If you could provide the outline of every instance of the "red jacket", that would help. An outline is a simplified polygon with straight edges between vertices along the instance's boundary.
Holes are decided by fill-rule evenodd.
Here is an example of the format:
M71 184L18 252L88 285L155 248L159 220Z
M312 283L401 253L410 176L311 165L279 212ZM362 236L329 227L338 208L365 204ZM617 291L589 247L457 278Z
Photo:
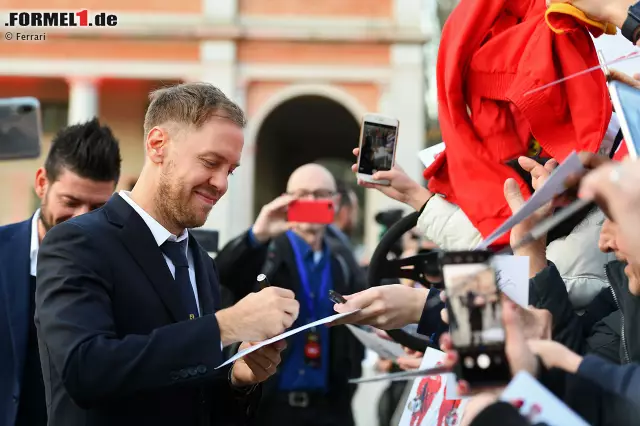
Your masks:
M530 195L527 186L505 162L521 155L526 155L532 140L537 140L542 148L542 156L552 157L561 162L574 150L596 152L602 141L611 116L612 109L603 73L594 72L525 96L529 90L598 64L595 48L585 26L575 21L576 30L562 34L553 33L545 21L545 0L462 0L444 25L438 58L437 75L440 128L447 148L424 173L432 192L444 195L448 201L458 205L485 238L510 216L511 212L503 196L504 181L509 177L517 178L523 192ZM509 234L499 239L498 244L508 243Z

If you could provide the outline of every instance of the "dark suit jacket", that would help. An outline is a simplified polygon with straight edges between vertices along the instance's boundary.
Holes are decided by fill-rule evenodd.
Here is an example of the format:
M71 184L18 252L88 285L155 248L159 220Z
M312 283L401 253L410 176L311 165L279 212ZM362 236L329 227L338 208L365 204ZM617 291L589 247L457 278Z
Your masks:
M0 227L0 425L14 425L20 396L21 384L28 339L29 322L34 319L29 317L30 307L30 255L31 219L23 222Z
M253 247L246 232L226 245L216 258L222 279L229 287L236 301L252 291L256 291L256 276L261 272L267 275L272 285L290 289L295 293L297 301L304 300L301 296L302 287L292 248L285 234L274 239L272 243ZM348 379L361 376L361 363L364 356L364 347L345 326L330 328L330 369L329 373L330 393L329 397L336 399L336 407L345 405L350 410L351 399L357 386L348 384ZM328 239L331 256L331 269L334 290L342 294L350 294L363 290L367 287L363 271L356 263L351 252L340 243ZM263 403L261 407L267 408L277 392L279 373L275 375L265 382L263 392ZM290 354L286 348L281 354L283 364Z
M211 259L193 238L189 239L194 258L196 277L202 316L190 321L180 301L179 291L158 246L145 222L120 196L114 195L104 207L56 226L47 233L39 250L36 298L36 318L49 414L50 426L139 425L245 425L253 415L259 392L247 396L231 388L229 382L229 369L214 370L222 361L219 327L214 313L220 300L217 275Z

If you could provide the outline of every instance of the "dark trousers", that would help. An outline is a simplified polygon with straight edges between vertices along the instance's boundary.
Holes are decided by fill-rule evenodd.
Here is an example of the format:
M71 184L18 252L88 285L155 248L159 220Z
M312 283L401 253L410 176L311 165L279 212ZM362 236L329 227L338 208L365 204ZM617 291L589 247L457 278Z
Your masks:
M299 395L293 395L283 392L274 395L270 395L261 401L255 424L261 426L355 426L351 405L351 398L348 394L327 396L310 394L306 397Z

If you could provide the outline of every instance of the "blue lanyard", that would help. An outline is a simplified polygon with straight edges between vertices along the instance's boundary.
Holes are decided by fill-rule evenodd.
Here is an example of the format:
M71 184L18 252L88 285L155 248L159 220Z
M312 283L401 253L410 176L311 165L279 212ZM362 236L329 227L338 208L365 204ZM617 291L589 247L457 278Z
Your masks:
M310 287L306 266L304 262L298 245L300 243L294 239L297 238L293 235L292 231L288 231L287 234L293 250L299 276L303 289L304 298L308 308L310 318L313 322L318 319L315 314L315 306L313 294ZM320 298L327 293L331 275L330 259L327 255L327 259L324 259L325 263L322 273L322 279L319 291L320 294L315 296Z

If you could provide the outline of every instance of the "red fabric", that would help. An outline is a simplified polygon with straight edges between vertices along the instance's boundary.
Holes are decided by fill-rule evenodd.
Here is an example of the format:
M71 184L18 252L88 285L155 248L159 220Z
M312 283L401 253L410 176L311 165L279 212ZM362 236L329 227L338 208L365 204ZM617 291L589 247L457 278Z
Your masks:
M625 159L625 158L629 153L628 148L626 143L623 139L618 149L615 153L613 157L613 160L617 161L621 161Z
M598 64L595 48L587 30L576 21L577 30L564 34L554 34L545 23L545 0L462 0L447 20L442 34L437 67L440 130L447 148L424 173L432 192L444 195L448 201L458 205L485 238L512 214L503 196L504 181L510 176L518 180L523 193L530 195L527 186L504 161L526 154L532 137L539 142L545 154L561 162L574 150L596 152L602 141L611 116L612 109L603 73L593 72L529 95L524 95L527 91ZM507 233L496 244L507 244L510 238Z

